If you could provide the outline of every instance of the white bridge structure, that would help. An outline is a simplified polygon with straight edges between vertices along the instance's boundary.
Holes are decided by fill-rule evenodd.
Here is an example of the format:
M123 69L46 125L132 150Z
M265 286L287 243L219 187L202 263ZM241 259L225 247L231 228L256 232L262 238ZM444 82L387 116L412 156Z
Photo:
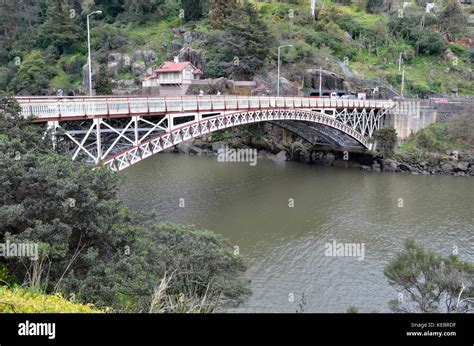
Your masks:
M33 122L47 123L49 129L53 130L53 139L66 145L74 160L83 157L97 164L105 164L115 171L120 171L156 153L187 140L199 137L212 132L241 125L269 121L296 121L316 124L334 129L358 143L362 148L371 149L369 140L375 130L385 126L385 119L394 104L391 100L334 99L306 97L258 97L236 96L185 96L177 97L17 97L23 117L31 117Z

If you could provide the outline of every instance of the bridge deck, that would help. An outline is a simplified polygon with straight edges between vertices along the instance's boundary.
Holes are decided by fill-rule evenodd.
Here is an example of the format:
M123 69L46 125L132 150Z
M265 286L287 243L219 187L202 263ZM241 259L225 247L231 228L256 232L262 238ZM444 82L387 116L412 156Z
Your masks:
M372 100L338 99L303 97L258 97L236 96L185 96L183 97L56 97L17 97L23 116L33 116L38 122L52 121L79 120L85 118L121 117L155 115L174 113L193 113L250 110L258 110L279 108L296 109L322 109L326 108L339 109L385 109L394 107L394 102L390 100Z

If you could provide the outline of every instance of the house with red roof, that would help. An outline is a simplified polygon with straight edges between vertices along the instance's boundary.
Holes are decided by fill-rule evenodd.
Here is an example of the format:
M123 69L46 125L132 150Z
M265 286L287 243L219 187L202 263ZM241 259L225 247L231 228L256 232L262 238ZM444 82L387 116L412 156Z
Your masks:
M161 96L172 95L184 95L187 89L194 79L195 80L200 79L203 73L190 62L188 61L184 62L180 62L178 57L175 57L173 62L167 61L163 62L158 68L152 71L152 75L142 78L142 87L145 91L148 90L158 92Z

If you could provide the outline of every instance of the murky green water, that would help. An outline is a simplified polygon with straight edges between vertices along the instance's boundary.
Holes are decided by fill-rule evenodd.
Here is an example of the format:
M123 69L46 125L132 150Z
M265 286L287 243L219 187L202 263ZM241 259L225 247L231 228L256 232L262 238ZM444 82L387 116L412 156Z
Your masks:
M462 259L474 261L474 179L458 177L432 177L366 172L356 170L318 167L289 162L280 164L262 158L254 168L244 163L221 163L214 157L199 157L175 154L160 154L134 165L120 174L125 177L120 196L132 210L157 211L158 220L198 225L222 234L237 246L249 264L248 276L252 282L253 295L235 311L246 312L295 312L303 291L307 300L306 312L345 312L350 305L357 306L361 312L388 311L387 301L396 297L397 292L389 286L383 274L384 266L402 246L406 237L412 237L427 248L449 255L456 245ZM363 243L365 252L364 260L353 257L330 257L325 255L325 244L333 241L347 243ZM294 207L288 207L293 200Z

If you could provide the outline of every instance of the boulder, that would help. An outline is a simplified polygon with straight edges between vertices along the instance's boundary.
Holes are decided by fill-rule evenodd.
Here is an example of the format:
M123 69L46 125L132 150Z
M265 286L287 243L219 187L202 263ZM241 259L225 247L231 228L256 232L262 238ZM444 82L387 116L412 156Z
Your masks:
M179 38L180 34L180 30L177 28L173 28L171 29L172 33L174 39Z
M173 51L177 51L181 50L182 46L183 47L181 43L179 41L175 40L174 39L171 43L171 48Z
M214 84L215 88L221 91L225 90L227 87L226 82L226 78L222 77L218 78L217 78Z
M389 159L382 159L381 162L381 167L383 171L394 172L397 170L398 166L398 165L396 162L396 161Z
M469 166L469 162L461 161L457 163L457 169L460 171L467 171Z
M324 157L324 160L328 166L332 165L336 158L334 154L330 153L326 153Z
M124 54L116 52L111 52L113 53L109 53L108 58L108 62L118 62L119 64L123 64Z
M224 141L220 141L218 142L214 142L211 147L214 152L219 152L217 151L221 150L225 149L226 145Z
M198 155L202 155L203 150L202 149L195 146L190 146L189 149L189 153L191 154Z
M107 72L110 77L115 78L118 74L121 69L121 64L117 61L112 61L107 63Z
M157 55L155 51L151 50L146 50L144 51L143 52L143 58L146 64L154 61L157 57Z
M206 61L204 53L200 50L189 47L186 47L181 49L178 55L180 61L190 61L193 65L204 73L205 71L205 65Z
M142 50L135 50L130 60L131 62L132 63L133 63L142 58L143 58Z
M347 160L336 159L333 163L332 165L335 167L341 167L345 168L349 167L349 161Z
M89 76L88 64L86 63L82 68L82 83L83 85L88 86L89 82L88 80ZM92 64L92 81L94 82L98 73L99 69L99 66L93 59Z
M311 161L315 163L322 160L323 156L323 153L319 152L313 152L311 155Z
M300 162L308 164L311 163L311 154L312 153L304 151L306 152L301 152L299 156L299 160Z
M135 86L135 80L131 79L127 79L122 81L123 82L123 86L126 88L136 87Z
M413 170L414 169L410 166L404 163L400 163L398 166L398 168L402 171L409 172Z
M188 141L186 141L178 144L177 147L179 151L184 153L189 154L190 150L190 148L192 145L192 143Z
M264 76L256 76L254 79L257 85L264 85L268 87L273 95L276 95L277 89L278 80L276 72L270 72ZM294 96L298 95L298 88L292 83L287 79L281 75L280 82L280 96Z
M375 162L372 165L372 170L375 171L380 172L381 170L381 165L379 163Z
M132 65L132 71L133 75L137 77L142 75L144 74L146 69L145 64L144 62L134 62Z
M446 59L451 60L455 59L456 57L456 55L452 52L450 48L448 48L445 50L445 54L444 54Z
M275 161L279 162L283 162L287 160L287 151L281 150L283 151L281 151L277 154L273 157L275 157Z
M349 33L345 31L343 35L343 39L345 43L346 42L348 43L352 41L352 37L351 37L350 33Z
M228 89L233 89L234 87L234 82L230 80L226 79L225 80L225 84Z
M128 54L124 54L123 57L123 67L130 67L131 65L131 58Z
M446 162L441 165L441 170L444 172L449 173L453 172L454 168L452 164L448 162Z
M187 31L183 34L184 42L184 43L188 45L189 44L193 41L193 36L191 32Z

